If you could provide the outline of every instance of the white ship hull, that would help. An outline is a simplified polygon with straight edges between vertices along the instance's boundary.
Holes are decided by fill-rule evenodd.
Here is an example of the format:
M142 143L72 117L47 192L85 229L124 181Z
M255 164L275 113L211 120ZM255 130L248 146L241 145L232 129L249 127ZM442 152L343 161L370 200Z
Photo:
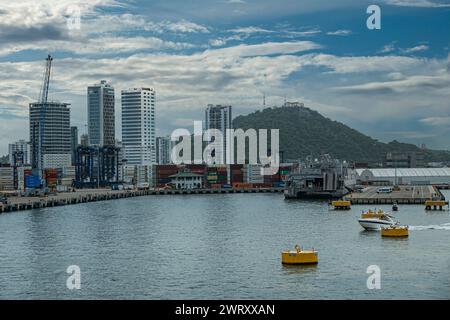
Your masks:
M366 219L360 219L358 220L360 224L364 229L369 230L375 230L373 231L379 230L383 227L392 226L390 225L395 225L395 221L391 221L381 220L372 218L368 218Z

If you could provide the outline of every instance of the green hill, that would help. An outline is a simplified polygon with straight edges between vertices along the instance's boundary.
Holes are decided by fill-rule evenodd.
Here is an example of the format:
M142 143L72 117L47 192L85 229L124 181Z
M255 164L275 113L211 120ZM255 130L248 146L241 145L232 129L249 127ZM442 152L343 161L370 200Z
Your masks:
M337 158L343 160L374 163L381 162L387 152L422 152L425 161L450 161L450 151L423 150L412 144L401 143L397 141L384 143L363 134L341 123L325 117L315 111L305 107L282 107L280 108L269 108L246 115L236 117L233 122L233 127L245 129L280 129L280 149L284 154L284 159L301 159L309 155L318 156L324 153L328 153Z

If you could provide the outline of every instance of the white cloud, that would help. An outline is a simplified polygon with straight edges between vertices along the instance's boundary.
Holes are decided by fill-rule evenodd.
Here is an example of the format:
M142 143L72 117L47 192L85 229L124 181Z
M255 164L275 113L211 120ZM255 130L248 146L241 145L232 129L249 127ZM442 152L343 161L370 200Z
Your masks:
M402 50L406 53L413 53L425 51L429 49L430 48L426 45L420 45L413 47Z
M340 29L342 30L338 30L331 32L327 32L327 35L338 36L347 36L352 34L352 31L350 30Z
M230 32L237 33L249 34L260 33L272 33L275 31L268 30L260 27L250 26L249 27L245 27L237 28L229 30Z
M419 76L412 76L402 80L381 82L371 82L363 84L343 87L337 87L334 89L343 92L365 94L372 92L376 93L391 92L404 92L402 93L412 92L415 90L422 91L426 89L436 89L445 88L450 85L450 76L429 76L421 75Z
M423 63L421 60L411 57L397 56L368 56L346 57L341 57L325 54L317 54L313 55L303 56L304 64L307 65L312 65L325 67L330 69L330 73L342 74L349 73L388 72L393 72L417 66Z
M393 52L396 49L394 44L392 43L390 44L388 44L383 47L378 53L384 54Z
M321 48L321 46L313 42L309 41L296 41L292 42L267 42L267 43L251 45L243 44L237 46L224 48L222 49L210 51L206 51L204 55L220 56L243 57L270 55L290 54L317 49Z
M392 5L399 6L412 7L433 8L443 8L450 7L450 3L438 2L430 0L386 0L387 3Z
M446 116L448 117L430 117L421 119L420 122L421 122L428 125L435 126L450 126L450 116Z

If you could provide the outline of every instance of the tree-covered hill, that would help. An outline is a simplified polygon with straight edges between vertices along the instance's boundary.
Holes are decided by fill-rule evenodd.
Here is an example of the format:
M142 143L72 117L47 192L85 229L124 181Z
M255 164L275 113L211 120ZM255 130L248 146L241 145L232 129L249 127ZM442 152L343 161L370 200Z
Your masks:
M317 156L324 153L329 153L335 157L343 160L374 163L381 162L387 152L419 152L423 154L425 161L450 161L450 151L423 150L415 145L395 141L388 143L384 143L363 134L341 123L325 117L315 111L305 107L283 107L279 108L269 108L246 115L235 118L232 127L246 129L280 129L280 149L284 154L284 159L297 159L304 158L309 155Z

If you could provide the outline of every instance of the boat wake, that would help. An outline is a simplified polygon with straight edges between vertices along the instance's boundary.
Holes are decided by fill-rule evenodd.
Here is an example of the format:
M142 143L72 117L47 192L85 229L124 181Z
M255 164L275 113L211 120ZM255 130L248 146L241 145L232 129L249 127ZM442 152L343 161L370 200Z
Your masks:
M409 230L419 231L426 230L450 230L450 223L444 223L446 224L437 225L419 226L409 226Z

